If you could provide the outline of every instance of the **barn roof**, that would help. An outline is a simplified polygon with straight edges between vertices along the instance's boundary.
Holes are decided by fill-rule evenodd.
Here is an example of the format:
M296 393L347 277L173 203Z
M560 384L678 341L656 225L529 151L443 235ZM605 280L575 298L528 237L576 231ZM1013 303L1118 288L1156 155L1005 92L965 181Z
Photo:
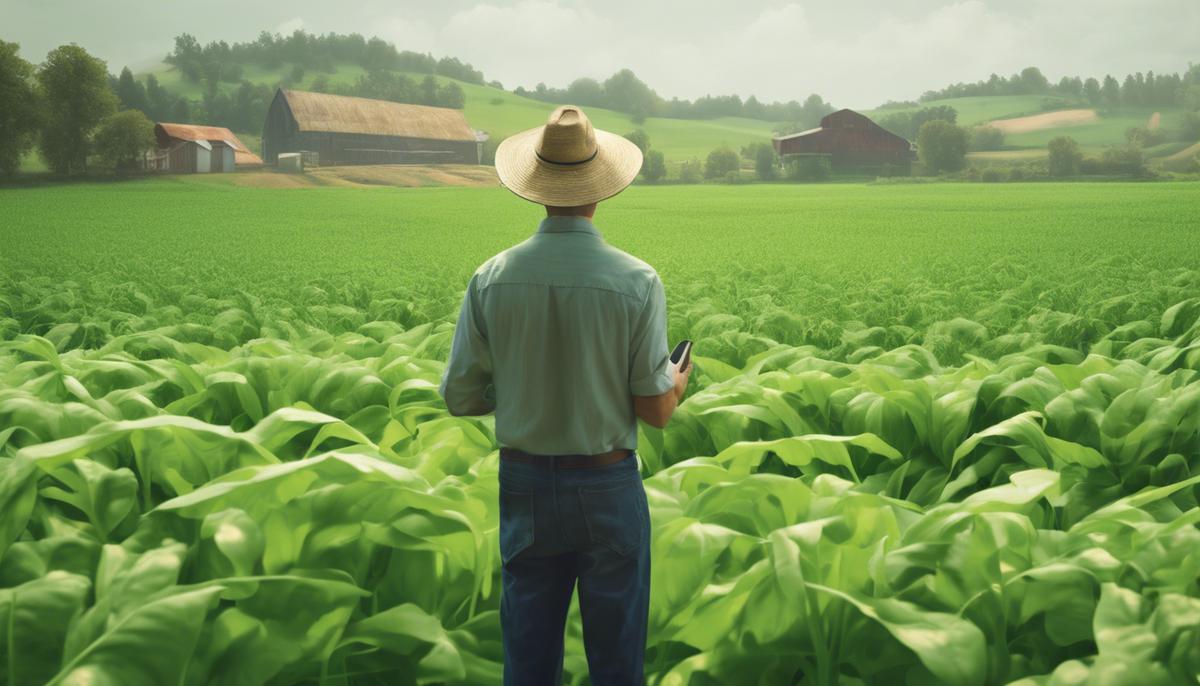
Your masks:
M462 112L454 109L399 103L348 96L280 89L288 105L300 131L364 134L440 140L476 141L476 137Z
M246 147L228 128L211 126L168 123L157 123L156 132L161 144L165 142L165 138L187 141L204 142L223 141L235 150L235 165L262 165L263 161Z
M814 134L822 130L821 126L795 133L779 136L775 136L773 140L785 140L797 138Z

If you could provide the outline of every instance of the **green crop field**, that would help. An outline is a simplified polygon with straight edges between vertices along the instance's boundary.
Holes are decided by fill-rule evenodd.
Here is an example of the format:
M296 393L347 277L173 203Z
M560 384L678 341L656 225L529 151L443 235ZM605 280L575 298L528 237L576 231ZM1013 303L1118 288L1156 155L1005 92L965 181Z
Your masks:
M642 426L639 449L652 516L654 565L647 651L648 684L714 684L1082 684L1194 684L1200 667L1200 196L1190 184L1017 184L635 186L601 207L596 223L608 241L654 264L667 286L671 339L694 338L696 367L686 399L665 431ZM0 584L0 684L493 684L500 677L497 457L492 418L449 417L436 391L466 280L480 261L533 233L539 210L498 189L255 189L178 179L0 189ZM566 683L586 683L580 624L574 606L567 629Z

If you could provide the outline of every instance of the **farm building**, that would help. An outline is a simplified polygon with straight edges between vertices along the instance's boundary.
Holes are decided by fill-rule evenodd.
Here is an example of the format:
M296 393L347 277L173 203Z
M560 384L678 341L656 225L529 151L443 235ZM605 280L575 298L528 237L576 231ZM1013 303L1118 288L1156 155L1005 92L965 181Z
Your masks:
M269 107L262 137L264 157L268 163L274 163L280 153L303 152L306 164L460 163L475 164L479 163L481 143L460 110L293 90L279 89Z
M790 154L829 154L831 166L836 169L863 167L877 167L884 164L908 165L914 157L914 146L906 139L884 129L865 116L849 109L843 109L822 117L819 127L798 133L777 137L773 140L776 151L782 156Z
M151 170L180 173L232 172L236 167L261 166L263 161L252 152L227 128L184 124L158 123L155 127L157 149L152 157L146 157L146 167Z

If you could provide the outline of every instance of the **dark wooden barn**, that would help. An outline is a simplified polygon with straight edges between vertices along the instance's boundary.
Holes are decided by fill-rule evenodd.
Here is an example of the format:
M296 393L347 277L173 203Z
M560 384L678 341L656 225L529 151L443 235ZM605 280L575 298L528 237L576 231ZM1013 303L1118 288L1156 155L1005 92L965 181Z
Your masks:
M356 164L454 163L479 164L479 146L475 133L459 110L294 90L278 89L268 111L262 138L263 157L268 164L275 163L280 153L304 153L306 164L329 165Z
M869 168L888 164L902 166L908 165L914 157L914 146L906 139L884 129L865 116L849 109L843 109L822 117L819 127L798 133L773 138L775 149L781 156L791 154L825 154L830 156L831 166L836 169Z

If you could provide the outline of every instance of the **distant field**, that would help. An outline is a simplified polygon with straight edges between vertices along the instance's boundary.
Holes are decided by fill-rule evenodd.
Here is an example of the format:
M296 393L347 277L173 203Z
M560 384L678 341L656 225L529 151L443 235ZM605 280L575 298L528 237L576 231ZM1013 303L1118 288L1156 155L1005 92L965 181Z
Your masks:
M586 111L597 127L623 134L642 128L650 137L652 146L663 152L670 164L690 158L703 159L712 149L726 144L737 149L751 142L769 141L772 134L772 123L742 118L723 118L708 120L692 120L661 118L650 118L640 125L634 123L628 115L600 108L587 107ZM487 131L497 141L515 132L542 124L556 105L518 96L509 92L482 85L458 82L466 94L465 115L473 128ZM191 98L200 98L202 87L184 80L178 71L164 64L162 69L154 72L164 87ZM289 72L290 66L276 70L246 68L244 77L254 83L273 84ZM336 74L322 74L332 82L352 83L365 71L356 65L339 65ZM309 70L296 88L308 88L322 73ZM259 142L241 137L252 150L260 150ZM222 90L231 91L236 88L236 84L222 84ZM411 78L422 79L425 74L408 74ZM438 76L439 83L450 79Z
M1100 111L1100 118L1095 121L1061 127L1008 135L1005 139L1005 145L1015 147L1044 147L1051 139L1060 135L1068 135L1073 138L1082 146L1094 146L1098 147L1123 144L1125 140L1125 133L1128 128L1146 125L1154 112L1160 111L1162 115L1162 127L1169 132L1177 129L1182 111L1154 109L1140 109L1111 112Z
M914 108L893 108L869 110L863 113L875 119L891 113L915 111L922 108L947 105L953 107L957 113L957 123L962 126L972 126L996 119L1011 118L1044 112L1043 102L1051 102L1062 107L1069 106L1069 101L1058 96L1015 95L1009 96L970 97L936 100L925 102Z

